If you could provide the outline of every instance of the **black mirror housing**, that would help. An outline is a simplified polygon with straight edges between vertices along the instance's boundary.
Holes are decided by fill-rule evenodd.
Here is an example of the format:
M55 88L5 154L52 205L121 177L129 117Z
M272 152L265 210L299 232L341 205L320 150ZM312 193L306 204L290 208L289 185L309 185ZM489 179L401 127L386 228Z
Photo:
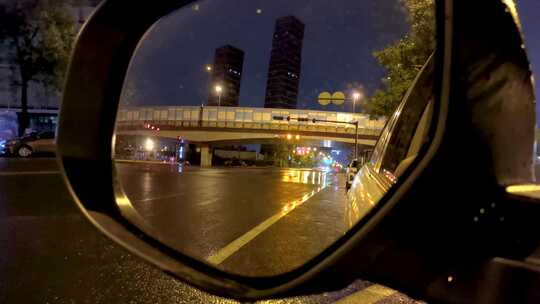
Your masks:
M303 266L278 276L254 278L227 273L166 246L145 226L118 186L118 179L112 159L112 149L115 120L124 79L132 56L145 32L161 17L192 2L169 0L145 3L108 0L103 2L81 31L74 50L65 87L59 125L57 154L66 183L82 212L99 230L130 251L189 284L223 296L249 300L321 292L344 287L359 277L383 283L418 297L439 302L489 301L501 303L515 299L509 291L497 288L513 274L519 277L521 287L511 286L528 300L540 300L540 292L525 287L540 283L540 269L525 264L526 258L538 244L538 202L510 195L504 191L506 185L532 181L531 161L534 126L533 94L527 58L513 17L502 2L495 0L471 2L463 0L437 0L437 50L435 54L435 89L434 118L430 131L431 141L379 204L343 237ZM468 160L459 160L454 157L459 142L476 147ZM459 167L460 162L478 166L478 171L464 176ZM483 117L494 104L502 108L496 114ZM520 87L519 94L507 94L508 85ZM492 273L496 276L479 287L474 285ZM483 208L494 208L487 218L477 213ZM434 204L434 193L448 193ZM501 122L514 124L507 130L497 126ZM522 134L522 142L516 143L515 131ZM475 191L470 197L461 196L467 191ZM507 220L501 225L501 216Z

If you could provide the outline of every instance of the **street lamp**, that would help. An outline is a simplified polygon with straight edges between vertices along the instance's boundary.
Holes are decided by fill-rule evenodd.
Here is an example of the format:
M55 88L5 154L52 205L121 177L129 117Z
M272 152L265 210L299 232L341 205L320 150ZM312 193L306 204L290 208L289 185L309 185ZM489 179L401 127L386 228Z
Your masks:
M208 70L208 72L212 71L212 66L211 65L206 65L205 67L207 72Z
M223 89L220 85L216 85L214 89L215 89L215 91L218 95L218 108L220 105L221 94Z
M145 143L145 149L150 152L151 151L154 149L154 141L152 139L148 138Z
M356 101L360 98L361 94L358 92L354 92L353 95L353 108L352 112L355 113L355 105Z

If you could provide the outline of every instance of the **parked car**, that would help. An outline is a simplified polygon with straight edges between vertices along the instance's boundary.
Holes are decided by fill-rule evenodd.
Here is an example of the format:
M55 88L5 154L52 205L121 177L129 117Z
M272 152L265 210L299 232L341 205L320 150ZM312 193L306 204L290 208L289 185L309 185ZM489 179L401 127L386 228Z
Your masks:
M35 154L54 154L56 151L56 141L54 132L46 131L47 132L34 133L18 138L12 139L5 142L6 143L0 146L3 149L2 154L10 156L25 157L29 157Z
M229 166L234 167L238 166L242 167L247 166L246 162L242 160L236 159L231 159L233 160L228 160L224 162L225 166Z

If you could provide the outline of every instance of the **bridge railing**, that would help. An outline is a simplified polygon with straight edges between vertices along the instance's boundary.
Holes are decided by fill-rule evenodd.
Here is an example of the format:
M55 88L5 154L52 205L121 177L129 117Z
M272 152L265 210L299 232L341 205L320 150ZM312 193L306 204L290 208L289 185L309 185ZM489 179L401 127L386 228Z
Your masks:
M313 119L347 122L359 121L359 134L368 135L378 135L384 126L385 119L370 120L368 115L354 113L307 110L260 108L234 107L201 107L191 106L169 107L157 107L124 108L119 111L117 120L120 126L135 126L150 123L169 126L188 127L248 129L257 129L310 131L336 133L345 133L354 134L355 130L354 125L318 121L313 124ZM292 118L287 121L287 117ZM305 118L300 120L297 118Z

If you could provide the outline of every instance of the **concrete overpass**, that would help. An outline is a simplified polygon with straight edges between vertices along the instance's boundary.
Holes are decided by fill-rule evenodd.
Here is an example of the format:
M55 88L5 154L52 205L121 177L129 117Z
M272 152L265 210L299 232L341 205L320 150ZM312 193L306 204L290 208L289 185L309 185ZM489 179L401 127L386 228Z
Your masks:
M320 144L333 141L354 144L356 135L356 127L348 122L358 122L358 144L373 146L385 124L385 120L370 120L366 114L355 114L342 112L265 108L229 107L204 107L182 106L180 107L140 107L124 108L119 110L117 122L117 135L141 135L171 138L180 138L201 145L201 162L203 166L211 162L211 145L225 143L231 144L292 142L300 144Z

